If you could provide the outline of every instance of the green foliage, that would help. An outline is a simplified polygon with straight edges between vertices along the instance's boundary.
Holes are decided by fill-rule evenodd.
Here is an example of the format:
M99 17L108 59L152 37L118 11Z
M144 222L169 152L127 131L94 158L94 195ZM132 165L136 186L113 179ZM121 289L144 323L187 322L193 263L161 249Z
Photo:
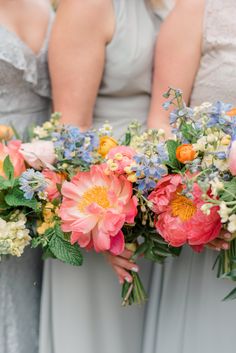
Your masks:
M25 199L23 191L22 191L17 187L14 188L9 190L10 191L6 194L5 199L6 204L12 207L27 207L36 211L38 210L38 204L36 199L28 200Z
M224 190L220 196L220 198L222 201L229 202L234 201L236 198L236 192L235 194L236 186L236 178L234 178L230 181L226 182L224 182Z
M179 143L177 141L173 140L168 140L166 143L168 153L169 157L169 159L168 163L166 163L169 167L175 170L181 170L181 163L177 160L176 155L176 150L179 145Z
M222 300L224 301L235 300L236 298L236 288L235 288Z
M3 164L3 169L6 177L9 181L13 181L14 179L14 168L9 156L7 156L4 161Z
M81 266L83 262L83 259L82 254L80 248L78 244L72 245L69 241L65 240L64 234L61 229L59 225L60 224L57 224L54 229L54 234L53 234L51 239L49 242L47 251L50 251L54 256L56 258L68 264L76 266Z

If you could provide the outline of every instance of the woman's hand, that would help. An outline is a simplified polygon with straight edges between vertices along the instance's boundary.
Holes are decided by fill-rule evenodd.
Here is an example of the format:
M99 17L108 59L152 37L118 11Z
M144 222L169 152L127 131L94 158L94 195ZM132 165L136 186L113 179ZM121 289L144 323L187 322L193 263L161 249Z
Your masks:
M117 275L120 283L123 284L125 280L126 281L130 283L133 281L132 277L128 271L132 271L137 272L139 271L139 267L133 262L130 260L133 254L133 252L128 250L124 250L124 252L119 256L112 255L111 253L107 252L106 251L105 256L107 260Z
M219 236L215 239L209 243L208 242L207 247L217 251L224 250L228 250L230 246L229 241L231 240L232 236L233 235L225 230L222 230Z

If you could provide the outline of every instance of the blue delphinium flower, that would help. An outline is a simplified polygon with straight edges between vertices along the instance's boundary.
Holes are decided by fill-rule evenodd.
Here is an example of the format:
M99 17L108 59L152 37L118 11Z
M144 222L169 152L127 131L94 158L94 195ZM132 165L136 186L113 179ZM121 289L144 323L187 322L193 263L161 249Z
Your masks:
M22 175L19 179L20 187L20 188L24 193L25 198L29 200L31 200L35 194L40 192L44 192L47 186L47 183L42 173L38 171L36 171L32 169L27 169Z
M134 157L134 159L136 163L136 165L132 167L132 169L135 173L138 179L137 181L138 189L141 191L146 192L151 189L152 189L156 186L156 182L164 175L167 173L166 169L162 164L163 160L160 156L156 155L152 155L152 157L147 157L147 156L143 154L139 154ZM166 155L163 154L162 157L165 157L165 160L167 160Z
M99 141L98 135L92 131L85 132L81 132L79 128L74 127L70 126L65 126L61 131L53 134L53 139L55 148L59 157L59 161L65 159L71 161L76 158L77 164L79 160L82 164L86 164L88 165L93 163L93 159L92 152L98 147Z

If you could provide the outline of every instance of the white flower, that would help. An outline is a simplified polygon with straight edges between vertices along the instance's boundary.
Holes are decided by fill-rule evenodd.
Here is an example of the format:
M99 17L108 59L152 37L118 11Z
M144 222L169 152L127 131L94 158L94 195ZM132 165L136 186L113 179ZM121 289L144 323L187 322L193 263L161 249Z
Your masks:
M234 233L236 230L236 215L234 214L235 215L231 215L229 218L229 223L227 228L230 233Z
M201 206L201 210L204 214L209 215L210 215L210 211L213 206L212 204L207 203Z
M14 256L20 257L24 251L25 247L30 244L31 238L29 235L29 230L25 228L26 222L26 217L21 213L17 215L17 220L13 221L14 220L7 222L0 218L0 255L6 255L8 254Z
M214 162L215 167L220 171L223 172L228 170L229 168L228 161L226 160L215 159Z
M199 151L204 152L206 149L207 141L205 136L201 137L197 142L198 143L193 144L193 147L195 151Z
M48 132L42 127L41 126L37 126L36 128L35 126L34 133L34 134L40 138L44 138L48 136Z
M225 202L221 202L220 205L220 210L218 212L221 218L221 222L224 223L225 223L229 220L229 216L231 212L231 209L227 207L226 203Z
M224 185L223 182L220 181L219 178L215 177L211 182L210 180L211 190L213 195L216 196L218 195L218 191L222 190L224 189Z
M217 140L217 136L216 136L213 134L209 134L207 137L207 142L209 143L213 143Z

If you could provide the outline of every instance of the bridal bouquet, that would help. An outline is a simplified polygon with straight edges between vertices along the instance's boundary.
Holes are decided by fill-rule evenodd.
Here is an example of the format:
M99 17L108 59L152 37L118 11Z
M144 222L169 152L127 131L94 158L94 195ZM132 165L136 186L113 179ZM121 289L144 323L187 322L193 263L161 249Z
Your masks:
M153 205L152 209L156 215L155 227L158 233L173 247L178 247L188 243L194 250L199 252L214 239L221 236L221 232L227 232L227 237L229 244L228 249L221 251L214 266L218 266L217 276L221 278L228 278L236 281L236 239L236 147L235 143L236 123L236 110L231 105L220 102L214 103L205 103L198 107L188 109L183 101L182 92L171 89L164 95L168 99L165 105L166 110L173 104L177 107L170 115L170 120L176 139L165 142L169 147L169 162L165 165L169 167L168 175L160 179L149 198ZM235 289L224 299L234 299L236 295Z
M42 246L46 257L51 256L73 265L81 265L83 260L81 249L93 250L97 252L108 251L115 255L120 255L126 247L134 251L133 262L141 255L152 261L162 262L168 256L177 256L181 250L171 246L156 232L154 224L154 213L151 208L152 204L148 199L150 192L154 190L158 180L168 173L164 161L169 158L162 132L152 131L141 133L139 124L132 123L120 141L115 140L112 134L112 128L108 123L98 130L93 130L83 133L76 127L60 125L59 115L54 114L51 120L40 127L34 128L34 138L32 142L21 146L20 151L30 168L20 177L20 189L23 193L25 199L31 201L37 199L40 204L41 213L37 215L37 221L32 242L33 247ZM140 303L145 300L146 295L138 274L132 273L134 283L124 283L122 294L124 304ZM40 189L34 186L34 179L40 180Z
M44 251L44 257L53 257L72 265L83 265L82 249L100 252L108 251L115 255L121 255L125 248L134 250L133 261L142 256L151 261L163 262L166 257L179 255L183 245L187 244L195 251L199 252L220 236L222 231L228 232L229 248L220 252L215 265L219 267L217 276L236 280L236 237L236 164L235 151L236 112L231 106L218 102L214 104L206 103L192 109L185 105L180 91L171 89L165 95L166 99L165 108L176 105L169 117L175 138L166 141L162 130L150 130L142 132L138 123L133 122L118 142L113 136L112 127L107 123L99 129L82 132L77 127L60 125L60 114L54 114L50 121L34 129L31 143L11 140L10 132L2 140L0 147L0 254L21 255L25 246L30 243L34 247L41 246ZM123 304L142 303L146 297L142 283L137 273L132 272L133 283L124 283L122 291ZM234 298L236 294L235 290L226 298Z

